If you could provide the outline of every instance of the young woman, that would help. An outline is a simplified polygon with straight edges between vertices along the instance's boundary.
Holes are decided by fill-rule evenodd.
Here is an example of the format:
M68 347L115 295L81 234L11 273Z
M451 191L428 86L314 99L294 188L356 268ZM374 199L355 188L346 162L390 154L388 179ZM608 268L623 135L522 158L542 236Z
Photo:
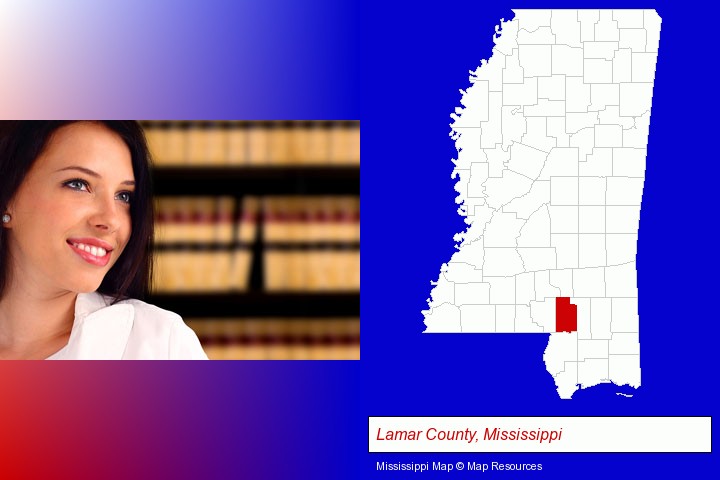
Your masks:
M149 287L152 260L153 212L147 147L140 125L130 121L76 122L46 121L0 122L0 348L0 358L11 359L207 359L197 338L178 315L143 302Z

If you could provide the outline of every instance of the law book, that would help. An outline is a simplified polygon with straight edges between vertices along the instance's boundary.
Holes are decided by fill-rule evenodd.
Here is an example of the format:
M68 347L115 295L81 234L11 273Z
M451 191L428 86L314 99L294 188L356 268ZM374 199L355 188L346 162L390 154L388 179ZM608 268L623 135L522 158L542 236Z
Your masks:
M227 132L227 146L225 163L232 166L240 166L248 164L249 148L248 133L247 122L232 122L228 125Z
M187 134L188 126L187 122L171 122L164 130L165 139L164 142L164 152L162 156L162 164L165 166L174 166L185 165L187 162Z
M227 196L223 196L215 198L215 207L214 230L213 241L220 244L229 244L233 242L234 238L234 230L235 198Z
M345 122L334 122L330 130L330 163L342 165L355 165L359 164L360 152L360 131L358 122L343 121Z
M356 125L345 130L346 140L346 153L347 163L353 165L360 165L360 151L361 145L359 124Z
M253 122L248 125L247 131L248 145L248 151L247 164L254 166L266 166L268 163L271 137L270 132L270 122Z
M293 124L290 122L273 122L267 126L269 138L267 165L288 165L293 163L290 146L292 139L292 134Z
M328 122L312 122L307 126L306 133L308 137L307 146L308 163L319 165L326 165L331 163L330 154L330 131Z
M227 149L227 130L221 122L193 122L187 130L187 163L191 165L216 166L225 164L226 153Z
M168 122L151 122L143 127L144 132L149 151L154 164L157 166L161 166L166 163L166 152L167 148L166 144L167 138L166 131L168 127Z

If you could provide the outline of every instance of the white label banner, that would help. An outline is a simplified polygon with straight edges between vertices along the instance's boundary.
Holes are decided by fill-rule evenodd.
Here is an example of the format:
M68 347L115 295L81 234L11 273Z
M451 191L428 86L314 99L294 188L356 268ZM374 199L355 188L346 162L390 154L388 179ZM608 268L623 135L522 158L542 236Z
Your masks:
M369 417L369 453L394 452L595 452L684 452L711 453L711 417Z

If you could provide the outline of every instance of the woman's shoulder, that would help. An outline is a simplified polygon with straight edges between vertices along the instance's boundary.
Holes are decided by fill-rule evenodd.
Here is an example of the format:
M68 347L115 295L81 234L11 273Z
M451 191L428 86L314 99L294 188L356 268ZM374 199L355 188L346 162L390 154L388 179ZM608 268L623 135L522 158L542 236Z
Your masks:
M166 330L184 324L180 315L144 301L132 298L123 299L118 301L111 296L96 292L88 294L79 294L76 309L76 317L84 317L90 314L99 314L106 315L124 311L132 312L133 323L137 323L141 327L151 328L155 330Z
M171 359L207 359L195 332L187 326L178 314L138 299L124 299L113 304L113 298L103 295L102 300L107 309L118 305L132 307L132 325L124 358L147 358L155 355L155 352L161 353L160 357L165 357Z
M117 302L116 304L123 305L129 305L133 307L136 319L147 319L147 321L153 322L164 325L169 326L177 324L184 324L181 316L176 313L138 299L129 298Z

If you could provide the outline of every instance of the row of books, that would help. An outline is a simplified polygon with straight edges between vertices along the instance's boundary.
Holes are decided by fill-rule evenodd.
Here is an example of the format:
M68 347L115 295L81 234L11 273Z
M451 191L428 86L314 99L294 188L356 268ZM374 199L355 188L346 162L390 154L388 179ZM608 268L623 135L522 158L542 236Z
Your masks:
M312 359L316 360L327 359L339 360L360 358L360 331L359 318L318 319L308 319L294 318L292 319L188 319L187 323L196 333L210 359L279 359Z
M360 291L360 250L341 250L325 249L321 246L316 249L293 250L289 249L275 250L269 246L259 253L243 247L239 247L226 251L203 251L189 245L186 249L156 250L153 286L154 293L200 293L245 291L249 288L253 255L261 255L263 289L268 292L341 292Z
M359 121L250 121L156 122L142 122L155 165L160 166L198 165L207 166L329 165L360 165L360 138Z
M360 283L360 239L359 198L354 196L253 197L157 197L156 202L156 219L154 292L158 293L247 291L249 284L253 259L262 269L262 288L269 292L286 292L358 291Z
M227 243L232 242L253 243L261 227L263 241L270 242L360 242L360 199L356 196L251 197L243 197L240 201L232 197L222 196L218 197L157 197L156 202L156 243Z

